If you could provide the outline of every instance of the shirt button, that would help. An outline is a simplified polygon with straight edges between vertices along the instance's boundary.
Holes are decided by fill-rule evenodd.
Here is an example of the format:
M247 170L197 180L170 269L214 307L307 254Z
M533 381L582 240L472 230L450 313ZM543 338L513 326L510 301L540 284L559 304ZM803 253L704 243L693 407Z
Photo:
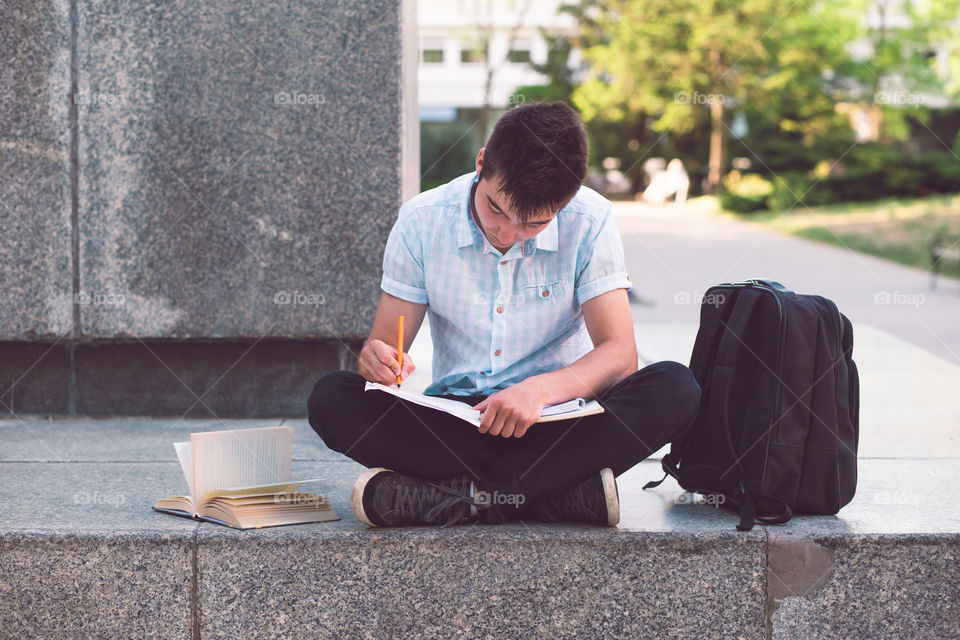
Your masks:
M500 356L501 354L501 350L499 349L498 348L495 352L495 356Z
M501 313L503 312L503 308L502 306L498 306L496 309L497 313Z
M541 297L548 297L550 294L549 290L544 290L541 295L543 296Z
M504 260L499 262L500 265L504 265L507 264L507 261Z

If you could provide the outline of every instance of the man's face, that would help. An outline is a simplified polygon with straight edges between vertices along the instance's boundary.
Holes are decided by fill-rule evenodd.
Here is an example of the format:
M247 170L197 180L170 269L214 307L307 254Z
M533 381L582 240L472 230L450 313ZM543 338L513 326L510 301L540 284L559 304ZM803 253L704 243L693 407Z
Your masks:
M509 208L506 197L498 191L500 179L492 180L485 177L478 181L474 198L474 204L479 226L491 244L503 253L516 243L520 243L537 235L553 218L558 213L545 211L533 216L526 223L521 224L516 214Z

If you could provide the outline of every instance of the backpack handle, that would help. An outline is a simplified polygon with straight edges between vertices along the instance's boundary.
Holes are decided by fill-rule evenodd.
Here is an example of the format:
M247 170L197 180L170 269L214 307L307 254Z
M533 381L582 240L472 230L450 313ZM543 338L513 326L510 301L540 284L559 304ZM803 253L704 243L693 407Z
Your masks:
M749 279L744 282L749 286L758 285L762 284L771 289L777 290L790 298L796 298L797 294L780 283L769 279L758 278L756 279Z

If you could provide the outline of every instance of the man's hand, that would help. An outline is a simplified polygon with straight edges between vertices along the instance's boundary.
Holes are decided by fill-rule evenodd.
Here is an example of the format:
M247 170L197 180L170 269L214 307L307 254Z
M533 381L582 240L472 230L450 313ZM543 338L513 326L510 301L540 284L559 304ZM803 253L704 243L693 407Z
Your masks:
M378 339L370 339L362 348L359 358L359 371L365 380L390 386L395 385L398 372L401 376L401 380L405 380L416 368L408 353L404 352L402 373L400 371L398 361L398 351L396 347L389 345Z
M512 437L520 438L540 417L545 401L545 391L537 380L530 378L493 394L472 407L482 412L482 417L479 432L507 438Z

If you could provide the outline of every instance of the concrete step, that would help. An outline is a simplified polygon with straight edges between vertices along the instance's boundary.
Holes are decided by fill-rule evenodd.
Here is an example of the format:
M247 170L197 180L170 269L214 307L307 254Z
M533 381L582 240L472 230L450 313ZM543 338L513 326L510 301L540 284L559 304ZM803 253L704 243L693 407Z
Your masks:
M0 421L0 499L4 516L0 531L0 636L4 638L404 637L737 638L956 638L960 614L960 508L956 500L960 477L956 458L861 459L858 496L835 517L797 517L788 524L738 532L731 512L691 500L672 480L645 492L641 485L661 475L656 460L644 461L618 479L624 517L617 528L541 524L463 525L440 530L429 528L369 529L355 520L349 506L350 487L363 466L325 448L303 420L288 421L295 429L294 478L322 478L314 490L328 495L341 521L244 531L195 522L152 511L154 499L186 491L171 443L199 430L264 426L284 421L171 421L125 418Z

